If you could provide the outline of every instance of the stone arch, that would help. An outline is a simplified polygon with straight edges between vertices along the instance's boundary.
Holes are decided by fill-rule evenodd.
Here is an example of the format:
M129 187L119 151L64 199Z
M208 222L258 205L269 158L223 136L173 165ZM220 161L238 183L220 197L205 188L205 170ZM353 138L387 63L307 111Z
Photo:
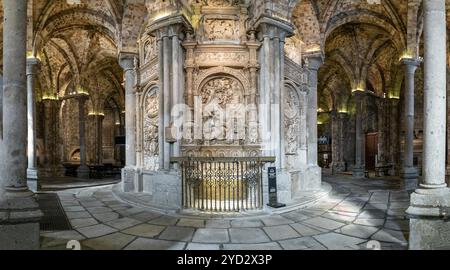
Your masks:
M251 86L250 82L248 78L242 71L226 67L221 66L219 67L214 67L206 70L200 73L196 78L194 82L194 91L195 95L198 95L200 91L204 84L208 81L210 77L218 75L228 76L232 77L241 83L244 92L243 95L245 96L249 95L250 90Z

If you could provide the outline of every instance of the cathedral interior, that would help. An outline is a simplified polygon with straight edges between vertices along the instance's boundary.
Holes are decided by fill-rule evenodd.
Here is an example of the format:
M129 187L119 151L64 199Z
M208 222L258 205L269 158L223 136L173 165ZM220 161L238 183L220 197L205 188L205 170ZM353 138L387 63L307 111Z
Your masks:
M301 250L370 249L374 243L384 250L402 249L421 250L450 249L450 225L447 221L450 198L447 177L450 173L450 103L446 96L450 93L450 56L446 37L450 27L450 1L435 0L3 0L0 10L1 23L0 100L0 249L67 249L69 241L80 249L177 250Z

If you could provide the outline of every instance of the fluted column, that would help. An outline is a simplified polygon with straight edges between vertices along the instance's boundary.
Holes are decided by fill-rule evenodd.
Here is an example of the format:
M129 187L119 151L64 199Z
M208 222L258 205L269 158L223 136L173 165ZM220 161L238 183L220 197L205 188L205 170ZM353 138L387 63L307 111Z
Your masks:
M80 165L78 169L77 170L77 177L83 179L87 179L89 178L90 170L88 166L87 167L86 150L86 128L85 130L86 123L85 104L87 100L87 96L83 95L82 95L78 97L77 97L79 108L79 133L80 155Z
M411 195L411 204L407 211L411 218L410 222L409 245L410 249L437 249L447 247L450 236L450 223L446 220L449 214L448 210L450 206L450 193L445 180L445 154L446 116L446 17L445 0L424 0L424 27L423 31L424 36L424 129L423 178L419 188Z
M28 58L27 61L26 71L27 81L27 128L28 132L27 141L27 145L28 165L27 172L28 186L32 191L36 191L39 189L37 164L36 153L36 112L35 89L35 76L39 67L40 63L39 59L33 58Z
M358 178L363 178L365 175L365 166L364 159L365 161L364 154L365 146L364 142L365 142L363 127L362 123L363 105L363 99L365 95L364 91L357 90L353 92L356 106L355 125L355 164L353 170L353 177Z
M4 16L3 27L3 120L2 133L0 137L0 151L2 159L0 163L0 250L11 249L39 249L39 221L41 213L32 193L27 186L27 105L26 70L26 50L27 0L3 0L3 12Z
M407 184L407 187L416 188L418 175L417 168L415 168L413 163L414 153L414 84L414 75L416 70L420 63L417 59L403 59L402 63L404 67L405 75L405 95L404 118L406 122L405 125L405 141L404 154L402 167L401 176Z

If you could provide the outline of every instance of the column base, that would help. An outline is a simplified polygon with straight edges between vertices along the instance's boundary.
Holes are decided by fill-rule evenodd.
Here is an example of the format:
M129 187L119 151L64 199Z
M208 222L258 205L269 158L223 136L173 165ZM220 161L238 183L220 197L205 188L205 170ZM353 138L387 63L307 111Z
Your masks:
M404 167L400 173L400 177L404 180L403 183L404 186L406 190L414 190L418 188L418 177L419 177L417 168L413 167Z
M136 167L126 167L122 169L122 191L125 192L137 192L142 191L142 185L140 185L139 181L141 178Z
M40 248L40 232L39 221L43 214L39 209L39 207L31 191L25 188L24 189L12 190L14 191L8 190L2 195L0 203L0 250L36 250Z
M365 178L365 168L355 167L354 167L352 171L352 174L354 178Z
M34 168L32 169L28 168L30 169L27 169L27 184L30 191L35 192L39 191L41 189L40 184L40 180L39 182L40 175L38 170Z
M88 167L85 165L81 166L77 169L77 178L85 179L89 179L90 177L90 171L89 167Z
M340 173L345 171L346 169L346 163L344 162L333 162L332 165L333 174L336 173Z
M409 249L414 250L429 250L450 249L450 222L447 221L450 216L448 210L450 206L450 189L446 188L434 189L423 189L419 188L411 196L411 205L406 211L410 218Z
M305 190L320 190L322 185L322 168L316 165L312 165L307 168L305 172L305 176L304 180L302 184L302 189Z

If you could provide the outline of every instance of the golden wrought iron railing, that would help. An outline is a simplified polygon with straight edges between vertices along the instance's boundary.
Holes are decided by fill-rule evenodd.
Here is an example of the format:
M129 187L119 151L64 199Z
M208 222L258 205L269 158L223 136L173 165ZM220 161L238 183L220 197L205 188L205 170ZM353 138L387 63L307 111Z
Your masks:
M263 168L266 163L271 163L275 162L275 157L250 157L236 158L220 157L216 158L212 157L180 157L171 159L171 163L179 163L182 174L182 198L183 208L217 212L232 212L263 209L263 191L262 178Z

